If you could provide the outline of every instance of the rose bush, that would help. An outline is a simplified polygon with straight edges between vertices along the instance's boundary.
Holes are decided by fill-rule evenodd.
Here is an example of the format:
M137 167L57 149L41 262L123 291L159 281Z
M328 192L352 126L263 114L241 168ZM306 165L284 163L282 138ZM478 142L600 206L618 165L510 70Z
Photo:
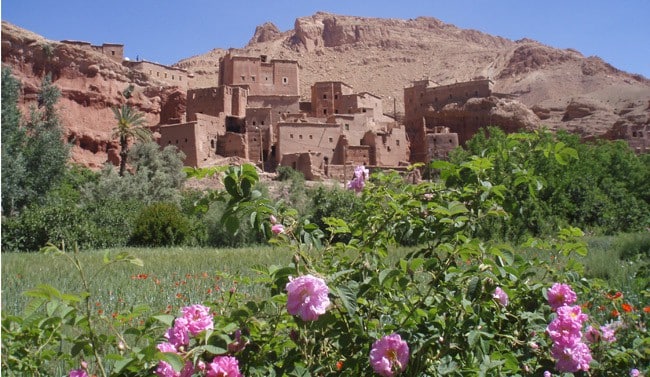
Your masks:
M491 183L487 174L493 167L489 154L460 164L436 163L441 181L406 184L397 173L378 173L369 178L360 167L357 178L364 186L358 191L364 207L349 221L333 218L323 219L327 233L310 222L299 221L292 210L278 212L269 201L252 190L257 178L254 168L244 167L230 168L224 179L227 194L212 194L199 204L221 199L229 204L226 219L235 232L237 219L246 218L275 245L296 251L290 263L258 269L259 279L253 283L268 288L268 299L253 301L234 290L225 302L204 302L185 308L178 318L167 315L153 315L142 325L120 331L98 334L92 313L78 309L93 292L83 293L83 300L40 292L41 303L48 307L42 320L63 325L49 330L53 339L65 339L75 345L70 358L56 352L58 343L37 339L44 347L21 364L5 355L17 355L21 337L32 333L34 322L3 317L3 370L26 370L41 357L60 358L77 374L80 360L92 361L88 367L90 373L106 376L194 375L293 376L455 376L468 375L519 376L570 373L609 376L636 369L647 374L650 339L647 333L648 313L627 308L621 296L614 298L604 282L584 280L572 255L587 253L576 228L562 229L545 239L532 239L518 247L478 238L483 228L508 215L502 203L509 188ZM512 166L513 181L536 191L538 184L530 171ZM391 246L407 238L419 246L402 258L391 258ZM518 249L534 249L539 256L524 258ZM347 239L346 243L323 240L324 233L332 239ZM620 312L614 326L610 313L614 310ZM606 341L604 328L616 331ZM82 334L70 330L83 323ZM282 232L273 231L274 225L282 225ZM589 325L602 335L587 331ZM634 306L641 307L640 297Z

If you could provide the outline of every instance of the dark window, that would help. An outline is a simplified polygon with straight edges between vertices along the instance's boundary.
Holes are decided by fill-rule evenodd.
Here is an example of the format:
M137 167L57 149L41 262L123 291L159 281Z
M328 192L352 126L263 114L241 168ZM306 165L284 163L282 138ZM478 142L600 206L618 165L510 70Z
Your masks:
M323 94L323 99L327 99L327 94Z
M323 114L327 114L327 109L323 109Z

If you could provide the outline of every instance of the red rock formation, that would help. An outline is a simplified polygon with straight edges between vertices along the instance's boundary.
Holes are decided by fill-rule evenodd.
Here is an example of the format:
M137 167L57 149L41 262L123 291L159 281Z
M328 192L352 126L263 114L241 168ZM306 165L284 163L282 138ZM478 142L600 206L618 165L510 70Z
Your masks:
M157 126L164 108L164 115L167 119L176 116L184 111L184 93L178 93L174 88L164 87L144 74L127 68L98 52L73 45L50 40L2 21L2 64L11 67L12 73L21 83L23 108L25 111L36 98L43 76L47 73L51 73L54 84L61 90L61 97L57 105L60 118L65 129L66 139L73 144L72 153L72 161L93 168L100 168L107 160L114 163L118 161L113 150L117 149L117 143L112 137L112 130L115 126L115 120L111 108L120 105L124 102L121 92L130 85L134 85L133 96L126 102L145 114L148 125Z

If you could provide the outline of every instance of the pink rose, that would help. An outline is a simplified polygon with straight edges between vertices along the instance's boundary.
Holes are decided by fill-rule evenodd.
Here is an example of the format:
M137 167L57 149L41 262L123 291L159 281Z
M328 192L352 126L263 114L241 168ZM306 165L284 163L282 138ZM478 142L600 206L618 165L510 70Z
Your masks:
M213 359L213 361L207 365L206 374L207 377L242 377L238 365L238 361L235 357L225 356L218 356Z
M290 277L286 287L288 293L287 304L288 312L292 315L299 315L304 321L314 321L321 315L325 313L330 304L329 295L329 289L323 279L309 275L305 275L294 279Z
M284 226L281 224L275 224L271 227L271 231L275 234L278 235L276 234L284 233Z
M507 306L509 302L509 298L506 292L504 291L499 287L497 287L493 293L493 297L503 306Z
M409 359L409 348L407 343L401 339L400 334L392 334L383 337L373 343L370 353L370 363L374 371L378 374L384 377L392 377L402 372L406 369Z

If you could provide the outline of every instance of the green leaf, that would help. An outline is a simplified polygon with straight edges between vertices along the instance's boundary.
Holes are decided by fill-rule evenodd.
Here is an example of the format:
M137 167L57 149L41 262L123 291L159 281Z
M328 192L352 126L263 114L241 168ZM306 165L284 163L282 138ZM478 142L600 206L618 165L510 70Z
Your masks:
M180 372L184 366L184 362L180 355L173 353L160 353L161 357L162 360L170 364L174 370Z
M204 346L196 347L195 350L204 351L209 353L213 355L222 355L227 353L228 352L226 349L219 347L211 345L202 345Z
M390 286L395 277L400 275L400 271L396 269L385 269L380 272L379 277L379 282L380 286Z
M166 325L167 326L171 327L175 318L175 316L169 315L159 315L151 317L158 321Z
M117 360L114 364L114 368L113 373L118 374L136 360L137 359L131 358L123 358L119 360Z
M340 285L332 289L334 294L340 298L343 305L349 314L352 315L356 312L358 307L356 299L359 290L358 283L351 281L346 285Z

